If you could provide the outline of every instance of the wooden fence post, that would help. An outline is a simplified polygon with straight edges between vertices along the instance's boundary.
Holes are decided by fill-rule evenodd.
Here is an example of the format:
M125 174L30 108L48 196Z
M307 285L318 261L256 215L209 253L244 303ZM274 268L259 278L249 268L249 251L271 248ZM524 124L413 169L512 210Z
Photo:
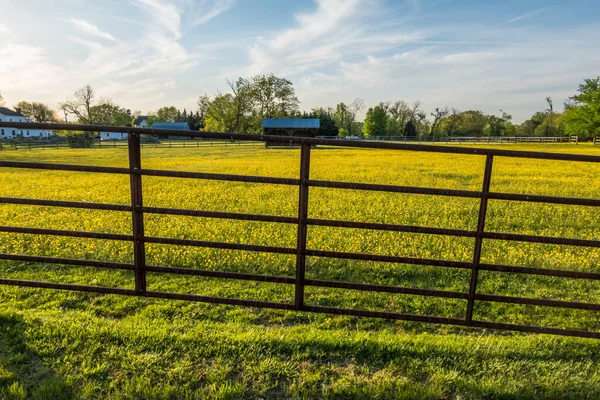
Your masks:
M146 291L145 256L144 229L142 191L142 177L139 173L141 165L140 137L138 133L129 133L128 138L130 177L132 217L135 275L135 292L142 293Z
M301 148L299 197L298 218L297 245L296 270L295 303L296 309L302 309L304 305L304 287L306 260L307 227L306 220L308 216L308 201L309 189L308 182L310 174L310 156L311 144L302 143Z
M471 274L467 308L465 320L468 325L471 324L474 306L478 276L479 265L481 257L483 235L485 228L485 223L488 199L491 181L493 161L493 155L487 154L482 189L479 212L477 229L474 248L473 262Z

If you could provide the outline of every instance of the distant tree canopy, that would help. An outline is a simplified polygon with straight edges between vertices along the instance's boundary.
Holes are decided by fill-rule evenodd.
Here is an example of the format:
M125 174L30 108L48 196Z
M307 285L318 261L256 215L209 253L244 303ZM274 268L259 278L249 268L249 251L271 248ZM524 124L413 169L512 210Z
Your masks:
M321 136L347 136L351 135L380 136L548 136L577 135L584 139L600 135L600 77L585 80L578 88L577 94L569 98L564 105L564 111L556 111L551 97L545 97L545 108L536 112L528 119L517 125L512 123L512 116L501 110L494 114L487 114L480 110L470 110L460 111L456 108L436 107L433 112L428 113L423 110L419 101L408 103L402 100L382 102L368 109L363 122L357 120L364 107L364 101L357 98L350 103L340 102L334 107L317 107L308 112L301 112L293 84L290 80L269 74L255 76L249 79L241 77L234 81L227 81L229 88L228 93L205 94L199 97L197 111L192 112L172 106L164 106L149 115L149 122L187 122L192 130L201 129L222 132L261 133L262 118L319 118L321 127L317 134ZM69 115L75 118L75 123L99 125L131 126L135 117L141 114L119 106L107 99L97 100L95 91L89 84L74 93L74 97L60 104L67 123ZM20 101L15 107L28 118L35 122L52 122L57 120L55 113L44 103ZM5 105L5 101L0 94L0 105Z
M35 102L20 101L15 105L15 109L19 109L22 115L23 115L33 122L44 123L56 122L57 120L56 116L54 111L49 108L46 104Z
M368 109L364 123L363 130L364 135L369 137L386 136L387 134L388 115L383 105L379 105Z
M0 94L0 107L5 106L6 104L6 103L1 93Z
M205 130L216 131L257 133L261 132L261 124L262 118L279 118L300 116L299 102L295 94L295 90L291 81L271 75L257 75L250 79L240 78L235 81L227 81L231 93L218 93L212 96L205 94L199 98L198 106L205 119Z
M584 83L578 86L578 94L572 96L565 105L564 121L566 134L579 135L587 138L593 136L600 135L600 77L593 79L585 79Z
M318 118L320 121L320 127L317 132L317 136L336 136L341 135L341 130L338 126L334 118L334 110L330 108L313 108L310 113L305 112L302 114L302 118Z

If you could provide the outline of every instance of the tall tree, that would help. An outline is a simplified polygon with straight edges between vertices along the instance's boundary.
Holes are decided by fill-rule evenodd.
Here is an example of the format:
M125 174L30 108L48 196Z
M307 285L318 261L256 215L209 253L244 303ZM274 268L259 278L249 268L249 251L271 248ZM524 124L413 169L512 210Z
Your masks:
M1 93L0 94L0 107L2 107L6 105L6 103Z
M96 124L96 118L92 111L93 101L94 103L95 93L93 89L89 84L74 93L74 99L60 104L60 106L65 113L66 114L72 114L76 116L79 123L86 124Z
M546 103L547 101L549 107L548 110L549 113L548 117L548 121L546 125L545 134L546 137L549 136L549 129L552 124L553 114L554 112L553 107L553 103L551 97L547 97L546 99Z
M94 117L95 124L101 125L118 126L132 126L134 118L130 110L121 107L108 100L103 100L100 104L92 106L89 110Z
M387 134L388 115L383 105L379 105L369 109L367 112L363 127L364 135L371 137L386 136Z
M594 79L585 79L583 84L579 84L578 94L572 96L565 105L565 129L568 135L581 135L585 137L589 137L600 134L600 76Z
M445 121L445 129L444 131L446 136L453 136L462 119L462 114L457 108L452 108L451 112L449 116L445 118L444 123Z
M416 137L418 133L417 130L417 129L413 120L409 120L406 125L404 129L405 135L409 137Z
M162 107L157 110L155 117L155 122L181 122L182 116L181 112L177 108L173 106L165 106L167 107Z
M320 127L317 132L317 136L338 136L339 132L339 129L333 117L334 113L333 109L329 108L324 108L320 107L318 108L313 108L310 113L304 113L302 117L305 118L318 118L320 121Z
M434 112L430 114L434 117L434 119L432 123L430 132L430 136L433 136L437 127L438 127L439 122L449 114L449 111L447 107L443 108L445 109L436 108Z
M487 123L485 114L478 110L469 110L461 113L461 114L458 126L456 128L456 132L458 136L482 136Z
M257 114L262 118L287 117L292 115L298 112L299 102L295 94L295 90L291 81L270 74L268 75L257 75L253 77L250 83L250 95L256 107Z
M42 123L55 122L57 119L54 111L52 110L46 105L42 103L34 102L30 103L25 101L21 101L16 104L15 109L19 109L22 115L26 117L30 120L34 122Z

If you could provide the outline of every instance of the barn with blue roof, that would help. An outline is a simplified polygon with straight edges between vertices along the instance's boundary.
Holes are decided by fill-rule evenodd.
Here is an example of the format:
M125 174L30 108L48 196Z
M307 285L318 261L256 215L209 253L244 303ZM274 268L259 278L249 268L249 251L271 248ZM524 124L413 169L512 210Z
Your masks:
M263 134L268 135L287 136L302 137L316 137L318 129L320 128L320 119L296 118L264 118L262 121Z
M176 130L183 131L191 131L187 122L154 122L151 127L153 129ZM169 136L168 139L186 139L186 137L182 136Z

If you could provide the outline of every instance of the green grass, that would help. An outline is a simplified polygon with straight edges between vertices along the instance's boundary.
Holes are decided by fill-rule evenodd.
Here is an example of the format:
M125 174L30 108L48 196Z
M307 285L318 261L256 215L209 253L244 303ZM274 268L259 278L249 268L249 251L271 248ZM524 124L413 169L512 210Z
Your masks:
M0 286L0 398L157 398L450 398L600 398L600 341L462 329L446 326L145 299ZM316 179L481 190L483 157L403 152L318 148L312 151L311 178ZM310 188L309 217L468 229L476 229L478 200ZM297 215L298 188L270 185L144 177L144 204L152 206L293 216ZM205 149L143 149L143 166L149 168L286 177L298 177L299 151L233 147ZM474 239L336 228L309 227L308 248L470 261ZM599 165L564 162L497 158L494 165L492 191L600 198ZM0 196L22 197L129 204L129 177L98 174L0 169ZM489 201L487 230L597 240L600 224L600 213L589 207ZM433 267L312 258L307 259L307 277L468 292L469 271ZM293 225L185 217L145 215L147 235L295 247L296 233ZM147 263L157 265L294 276L295 256L275 255L148 244ZM467 302L460 300L306 287L307 304L445 316L463 318ZM0 205L0 224L130 234L131 216L127 213L6 205ZM485 240L481 262L599 272L600 250ZM478 288L484 293L600 303L600 283L581 280L517 275L481 271ZM132 262L132 244L97 240L0 233L0 252ZM149 290L293 303L293 285L148 274ZM481 302L476 305L475 319L600 331L598 312ZM0 277L128 288L134 287L131 272L0 261ZM0 159L120 166L128 166L125 149L63 150L2 151ZM501 148L600 154L600 148L584 145L501 145Z

